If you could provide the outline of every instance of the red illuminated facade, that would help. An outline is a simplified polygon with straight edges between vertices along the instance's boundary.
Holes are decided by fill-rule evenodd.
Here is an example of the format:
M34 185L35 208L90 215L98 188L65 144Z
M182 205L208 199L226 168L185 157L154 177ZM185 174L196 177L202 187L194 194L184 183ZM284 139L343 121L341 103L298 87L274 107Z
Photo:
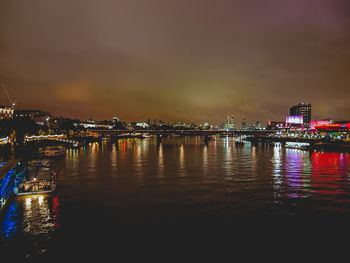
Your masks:
M348 123L339 123L315 125L314 128L314 129L322 131L342 131L346 132L350 130L350 122L346 122Z

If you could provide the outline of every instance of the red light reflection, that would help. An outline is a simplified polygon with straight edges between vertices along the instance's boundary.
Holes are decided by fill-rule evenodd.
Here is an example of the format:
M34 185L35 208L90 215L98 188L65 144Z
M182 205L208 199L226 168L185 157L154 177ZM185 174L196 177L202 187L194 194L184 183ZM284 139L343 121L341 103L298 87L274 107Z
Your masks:
M310 159L312 164L311 173L311 179L312 187L315 192L326 195L337 195L345 193L344 183L347 184L348 182L347 167L350 167L350 154L346 153L333 152L313 152Z
M59 202L57 196L55 196L52 201L52 215L54 223L54 228L56 229L60 227L60 225L58 221L59 215Z

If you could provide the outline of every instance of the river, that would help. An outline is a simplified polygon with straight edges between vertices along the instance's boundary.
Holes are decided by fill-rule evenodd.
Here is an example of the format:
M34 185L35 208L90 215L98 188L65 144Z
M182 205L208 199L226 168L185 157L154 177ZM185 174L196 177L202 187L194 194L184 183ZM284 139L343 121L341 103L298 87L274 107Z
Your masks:
M0 221L1 251L22 260L35 262L57 254L64 255L75 250L74 245L84 242L92 244L99 243L95 235L102 239L106 235L113 240L121 233L125 234L130 228L139 229L151 226L176 226L190 222L209 222L213 224L228 224L236 218L255 217L301 216L350 215L350 154L337 152L311 152L293 149L285 149L281 145L269 146L254 146L246 142L244 146L235 145L233 137L217 137L205 145L200 137L184 137L163 139L159 145L156 138L118 140L117 144L105 140L101 143L92 143L80 149L68 149L65 158L52 161L57 174L57 192L50 196L31 196L14 199Z

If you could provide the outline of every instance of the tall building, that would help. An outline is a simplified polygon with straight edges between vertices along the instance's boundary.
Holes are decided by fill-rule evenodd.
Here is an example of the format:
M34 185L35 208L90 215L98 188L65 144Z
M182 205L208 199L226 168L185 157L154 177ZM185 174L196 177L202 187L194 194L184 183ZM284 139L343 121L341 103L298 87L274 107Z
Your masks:
M225 124L225 128L228 129L234 129L235 127L234 120L234 116L230 115L228 116L227 117L227 123Z
M303 123L307 125L309 125L311 120L311 103L305 103L303 102L291 107L290 110L290 115L293 116L298 115L302 115L303 117Z
M244 118L242 122L242 129L247 129L247 122L245 118Z

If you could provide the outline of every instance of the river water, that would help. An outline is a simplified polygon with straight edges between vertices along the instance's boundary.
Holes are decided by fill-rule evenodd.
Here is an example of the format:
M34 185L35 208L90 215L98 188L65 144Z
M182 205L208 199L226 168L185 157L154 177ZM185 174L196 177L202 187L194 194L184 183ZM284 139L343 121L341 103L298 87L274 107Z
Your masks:
M233 138L217 137L205 145L200 137L184 137L163 139L159 144L155 138L120 140L116 143L105 141L101 143L94 143L79 149L68 149L65 157L54 161L54 166L57 172L57 192L50 196L36 196L15 198L0 219L1 255L10 255L20 260L36 262L41 259L53 258L59 255L67 255L75 250L75 244L90 244L90 249L108 236L114 242L122 235L124 239L130 229L143 229L152 226L163 227L164 231L169 227L189 223L205 222L214 225L229 224L237 218L292 216L317 216L350 215L350 154L335 152L312 152L284 148L280 145L270 146L254 146L247 142L244 146L236 146Z

